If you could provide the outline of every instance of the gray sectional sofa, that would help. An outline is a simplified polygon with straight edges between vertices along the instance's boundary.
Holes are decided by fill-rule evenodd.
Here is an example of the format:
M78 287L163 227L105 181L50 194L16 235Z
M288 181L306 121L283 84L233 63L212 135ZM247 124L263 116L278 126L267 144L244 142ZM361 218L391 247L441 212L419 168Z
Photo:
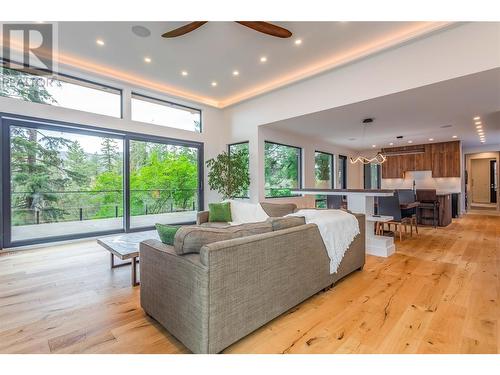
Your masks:
M278 218L294 210L294 205L270 205L263 202L262 206L271 218L265 223L243 225L248 228L229 228L221 223L207 223L208 214L203 212L198 215L199 234L195 229L181 228L184 232L176 235L175 248L154 240L143 241L140 246L141 304L146 313L159 322L188 348L195 353L218 353L233 343L345 276L363 267L365 260L365 238L364 215L357 215L361 234L352 242L335 274L329 273L329 259L317 226L313 224L305 224L302 218ZM199 240L208 231L209 236L222 236L222 240L204 244L205 239ZM224 239L226 229L235 231L230 239ZM201 246L199 253L190 251L197 246ZM258 234L252 234L256 226ZM186 246L185 251L178 246Z

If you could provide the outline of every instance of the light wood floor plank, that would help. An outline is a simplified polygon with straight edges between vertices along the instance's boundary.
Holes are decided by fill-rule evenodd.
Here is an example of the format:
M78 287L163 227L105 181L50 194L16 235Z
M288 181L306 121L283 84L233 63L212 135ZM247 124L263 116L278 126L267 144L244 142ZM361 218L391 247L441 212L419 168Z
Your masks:
M420 234L396 243L397 253L389 258L368 257L364 270L353 274L341 281L332 289L317 294L226 349L225 353L500 353L500 217L475 214L456 219L446 228L420 228ZM109 254L92 240L78 243L0 254L0 353L187 353L187 349L141 309L139 287L130 288L129 267L109 269Z

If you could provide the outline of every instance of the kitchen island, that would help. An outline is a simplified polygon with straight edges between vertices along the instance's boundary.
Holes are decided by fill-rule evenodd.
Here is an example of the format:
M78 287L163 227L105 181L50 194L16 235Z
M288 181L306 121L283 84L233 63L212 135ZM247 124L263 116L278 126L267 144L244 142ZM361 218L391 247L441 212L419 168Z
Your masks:
M294 194L309 195L338 195L347 197L348 209L352 212L365 214L365 225L366 241L365 239L366 253L369 254L384 257L392 255L395 251L394 238L389 236L376 235L374 230L375 222L391 221L394 217L390 216L374 216L374 197L394 196L394 190L386 189L294 189L290 192Z

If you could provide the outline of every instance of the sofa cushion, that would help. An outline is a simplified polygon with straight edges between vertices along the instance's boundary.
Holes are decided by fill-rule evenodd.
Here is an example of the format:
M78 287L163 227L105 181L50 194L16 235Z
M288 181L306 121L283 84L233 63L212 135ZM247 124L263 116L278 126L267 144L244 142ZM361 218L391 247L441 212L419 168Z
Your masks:
M177 254L181 255L191 253L199 253L202 246L211 243L263 233L272 232L272 224L269 222L263 222L259 223L251 223L239 225L222 227L196 226L185 226L180 228L175 235L174 244L174 249Z
M230 202L224 202L222 203L209 203L209 222L228 222L232 221L231 213Z
M180 225L170 225L157 223L155 226L159 236L162 243L169 245L173 245L176 232L180 229Z
M269 217L282 217L291 213L295 212L296 208L297 208L296 204L292 203L276 203L260 202L261 206L266 213Z
M252 203L239 200L229 200L230 204L232 223L234 225L246 223L250 223L263 222L269 217L263 209L261 205L257 203Z
M305 218L303 217L272 217L274 218L269 218L268 220L271 224L274 231L286 229L302 225L306 224L305 223Z
M230 229L237 235L236 238L271 232L273 231L271 222L263 221L265 222L249 223L232 226Z

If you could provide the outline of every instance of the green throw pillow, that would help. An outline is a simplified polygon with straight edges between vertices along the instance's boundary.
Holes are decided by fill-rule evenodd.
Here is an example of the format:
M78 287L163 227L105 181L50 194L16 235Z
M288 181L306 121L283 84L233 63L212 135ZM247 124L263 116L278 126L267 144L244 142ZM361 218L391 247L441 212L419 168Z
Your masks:
M222 203L209 203L209 222L232 222L230 206L230 202L226 202Z
M181 226L179 225L169 225L156 223L156 229L160 238L161 242L168 245L173 245L174 243L174 238L176 233Z

